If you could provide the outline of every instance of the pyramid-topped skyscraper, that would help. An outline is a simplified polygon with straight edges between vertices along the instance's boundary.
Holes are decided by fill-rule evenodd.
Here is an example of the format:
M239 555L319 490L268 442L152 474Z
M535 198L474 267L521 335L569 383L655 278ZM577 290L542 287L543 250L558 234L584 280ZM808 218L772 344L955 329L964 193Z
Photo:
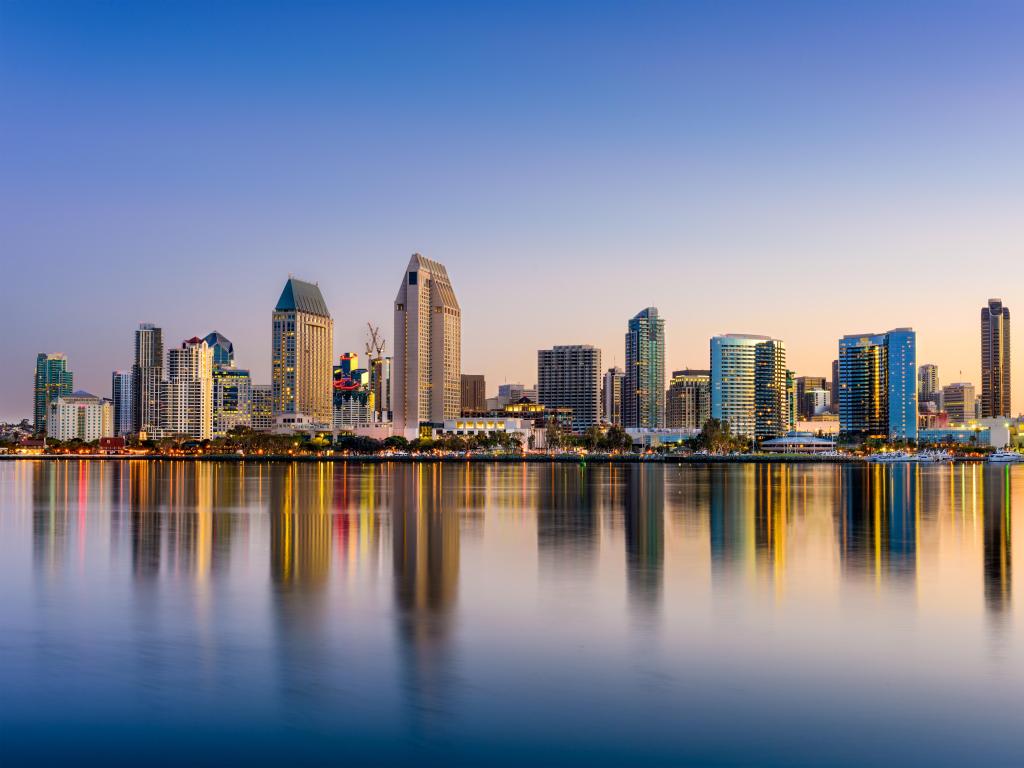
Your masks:
M330 425L332 414L333 321L318 285L293 278L289 278L272 313L272 376L273 408L275 414L303 414L317 424Z

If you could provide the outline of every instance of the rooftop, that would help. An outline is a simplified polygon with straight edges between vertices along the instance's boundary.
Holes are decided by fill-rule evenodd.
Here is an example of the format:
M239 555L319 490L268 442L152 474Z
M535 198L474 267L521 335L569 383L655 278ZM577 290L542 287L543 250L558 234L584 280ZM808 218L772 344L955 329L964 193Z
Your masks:
M289 278L274 310L279 312L296 311L303 312L329 318L330 314L318 285L293 278Z

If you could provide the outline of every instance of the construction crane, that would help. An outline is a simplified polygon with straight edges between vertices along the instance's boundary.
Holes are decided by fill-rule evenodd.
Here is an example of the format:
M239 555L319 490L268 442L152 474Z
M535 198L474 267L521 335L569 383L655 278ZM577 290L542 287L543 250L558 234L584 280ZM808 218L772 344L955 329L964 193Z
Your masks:
M365 347L368 360L378 359L383 357L383 352L385 348L385 341L381 333L379 328L369 322L367 323L369 339L366 343Z

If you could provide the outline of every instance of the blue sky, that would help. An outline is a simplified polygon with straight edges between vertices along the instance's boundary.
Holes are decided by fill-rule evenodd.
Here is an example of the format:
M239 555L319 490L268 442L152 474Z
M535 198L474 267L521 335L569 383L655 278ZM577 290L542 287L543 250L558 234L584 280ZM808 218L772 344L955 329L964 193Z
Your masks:
M501 381L535 382L536 348L558 343L596 343L608 364L621 361L627 317L653 303L667 319L668 367L706 366L708 336L727 331L767 333L786 339L791 366L801 374L826 375L840 334L914 325L922 360L940 363L942 381L978 381L978 310L991 295L1024 312L1024 45L1024 6L1013 2L809 3L160 4L4 2L0 6L0 247L6 280L0 315L8 332L0 353L0 419L29 415L33 358L39 351L65 351L81 388L109 395L109 371L130 366L133 328L142 320L161 324L172 342L216 329L226 334L257 381L269 382L270 311L289 272L320 282L336 322L336 350L361 349L367 320L382 325L390 342L393 297L411 251L446 263L463 306L463 370L486 373L490 391ZM1015 368L1014 410L1024 409L1024 369Z

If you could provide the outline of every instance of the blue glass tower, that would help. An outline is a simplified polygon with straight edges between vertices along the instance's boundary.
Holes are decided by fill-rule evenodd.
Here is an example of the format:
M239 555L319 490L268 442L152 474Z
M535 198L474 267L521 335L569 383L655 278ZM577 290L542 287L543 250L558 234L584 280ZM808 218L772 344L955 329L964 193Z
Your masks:
M917 416L918 407L916 351L916 332L909 328L898 328L882 334L846 335L839 342L839 409L841 433L849 437L864 438L871 437L916 440L918 435Z

